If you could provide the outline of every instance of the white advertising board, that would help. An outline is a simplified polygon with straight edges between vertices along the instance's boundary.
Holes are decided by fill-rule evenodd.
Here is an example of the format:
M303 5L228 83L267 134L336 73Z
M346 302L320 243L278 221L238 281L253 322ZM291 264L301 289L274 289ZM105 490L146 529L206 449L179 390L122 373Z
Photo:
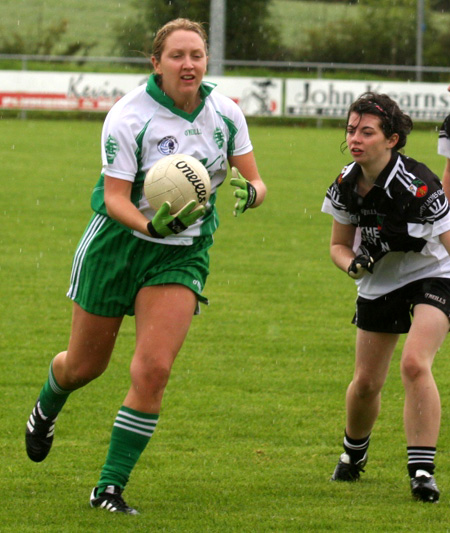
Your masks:
M123 95L145 81L147 76L139 75L64 73L17 71L0 71L0 107L31 110L35 109L44 110L70 110L93 111L106 111Z
M447 90L447 84L410 82L394 82L306 79L287 79L220 76L206 76L205 80L217 84L217 90L237 102L247 116L280 116L345 118L349 106L358 96L367 91L388 93L413 119L436 121L442 120L450 111L450 95ZM130 74L85 73L22 71L0 71L0 107L5 109L44 110L108 111L115 101L134 88L146 82L148 75Z
M369 91L387 94L397 102L401 109L415 119L435 121L442 120L450 111L450 94L447 90L447 84L408 82L391 82L302 79L288 79L286 83L285 104L285 115L292 116L333 118L346 117L349 105L363 93Z
M122 96L139 85L147 82L148 75L77 73L60 73L29 71L0 71L0 108L8 109L45 110L107 111ZM232 77L212 77L206 76L205 80L217 83L217 90L237 102L241 107L246 115L282 115L282 95L283 89L282 80L275 80L264 78Z
M282 106L283 84L283 80L271 78L261 78L220 76L212 77L206 76L205 79L217 84L217 90L234 100L241 108L246 116L281 116L283 111Z

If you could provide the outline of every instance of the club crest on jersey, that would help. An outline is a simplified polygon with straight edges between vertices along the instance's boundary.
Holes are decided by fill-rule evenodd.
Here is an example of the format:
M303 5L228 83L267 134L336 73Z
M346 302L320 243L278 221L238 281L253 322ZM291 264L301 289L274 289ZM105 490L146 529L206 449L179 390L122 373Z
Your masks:
M385 216L386 215L382 215L378 214L377 217L377 227L378 231L381 231L383 224Z
M116 156L119 151L119 144L117 140L111 135L108 135L108 137L105 144L105 150L108 164L112 164L113 163Z
M172 136L166 136L158 142L157 148L160 153L164 155L170 155L176 153L178 149L179 144L176 138Z
M347 164L342 170L336 181L339 186L343 180L344 176L346 175L348 168Z
M218 126L214 131L213 136L214 140L220 150L223 146L225 141L225 137L223 132Z
M420 198L421 198L427 195L428 189L427 185L425 183L418 179L414 179L410 186L409 185L409 190L413 193L415 197Z

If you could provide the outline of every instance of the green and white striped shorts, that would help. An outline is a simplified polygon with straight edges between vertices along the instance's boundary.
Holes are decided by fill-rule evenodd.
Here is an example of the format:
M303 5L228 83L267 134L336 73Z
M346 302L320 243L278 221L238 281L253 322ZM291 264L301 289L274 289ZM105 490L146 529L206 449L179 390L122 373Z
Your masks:
M73 262L70 287L67 296L80 305L84 310L97 315L112 317L134 314L134 304L137 293L142 287L167 284L182 284L194 292L200 302L209 303L202 293L209 271L209 249L213 242L212 236L198 237L191 246L159 244L136 237L128 229L106 216L94 213L77 247Z

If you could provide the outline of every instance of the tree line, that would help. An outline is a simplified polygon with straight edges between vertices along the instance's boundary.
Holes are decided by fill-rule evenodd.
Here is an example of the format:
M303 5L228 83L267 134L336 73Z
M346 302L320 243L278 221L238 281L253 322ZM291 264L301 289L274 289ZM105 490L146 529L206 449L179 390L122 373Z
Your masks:
M352 18L338 18L310 27L299 44L289 47L283 44L282 29L271 19L269 10L272 0L227 0L226 25L226 59L232 59L318 62L414 65L416 60L417 0L324 0L330 2L359 5ZM133 0L135 9L128 19L116 23L114 28L115 46L110 54L126 57L145 54L150 56L152 43L156 30L166 22L176 17L185 17L206 22L205 30L209 30L210 0ZM65 19L58 23L42 28L38 38L31 39L26 33L0 31L0 53L45 54L51 55L56 47L64 38L69 21ZM426 28L423 46L423 64L430 66L449 66L450 33L447 28L437 25L431 13L450 9L448 0L425 0L425 12ZM65 45L62 55L87 55L95 43L76 42Z

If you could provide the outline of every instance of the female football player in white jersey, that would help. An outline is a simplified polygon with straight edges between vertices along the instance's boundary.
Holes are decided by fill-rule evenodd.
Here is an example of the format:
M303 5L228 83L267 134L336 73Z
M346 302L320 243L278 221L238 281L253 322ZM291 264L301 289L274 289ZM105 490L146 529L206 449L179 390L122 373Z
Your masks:
M218 225L215 203L217 191L227 175L227 163L232 169L236 216L263 203L266 188L259 174L243 113L235 103L214 90L214 86L203 81L207 66L206 33L200 24L186 19L177 19L164 25L155 36L152 60L154 71L147 84L137 88L119 100L110 111L105 121L102 134L102 173L92 195L93 215L76 250L68 296L74 301L72 327L68 347L52 360L48 376L27 424L26 443L28 457L37 462L44 460L52 444L55 421L70 393L101 375L108 365L124 314L136 316L136 345L130 368L131 385L115 420L106 460L90 499L91 506L128 514L137 514L136 510L126 504L121 495L132 470L152 435L158 420L163 394L175 359L184 341L199 303L208 301L202 293L209 270L208 250L213 241L212 235ZM188 154L200 160L208 170L211 180L211 196L207 206L194 210L188 205L172 217L162 208L156 212L151 210L142 192L144 177L151 166L162 157L174 153Z
M443 187L448 199L450 196L450 113L444 120L441 126L439 131L438 146L438 153L446 158L446 163L443 174L442 181ZM450 84L447 89L450 93Z
M450 209L439 179L425 165L398 153L404 147L413 122L388 95L365 93L349 107L345 140L354 161L347 165L328 190L322 210L333 216L333 222L330 251L333 262L357 282L358 292L354 322L357 326L355 370L346 395L346 423L342 454L332 477L336 481L357 481L367 462L370 436L380 409L381 391L388 373L390 362L400 334L407 333L401 359L401 375L405 391L404 416L410 485L414 498L426 502L438 502L439 492L434 477L434 461L440 425L440 398L432 373L433 360L449 329L450 303Z

